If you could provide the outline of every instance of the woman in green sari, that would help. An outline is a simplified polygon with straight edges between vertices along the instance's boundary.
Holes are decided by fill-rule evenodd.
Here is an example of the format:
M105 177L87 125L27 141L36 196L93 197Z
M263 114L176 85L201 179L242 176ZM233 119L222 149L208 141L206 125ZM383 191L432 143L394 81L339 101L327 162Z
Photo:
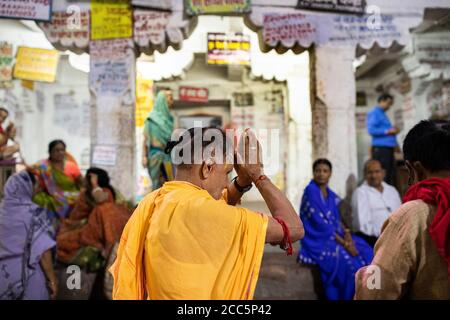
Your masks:
M45 159L34 165L32 169L37 176L41 184L42 190L33 197L33 201L38 205L47 209L52 218L65 218L72 209L79 194L83 179L79 167L70 155L66 151L66 146L64 142L60 140L54 140L49 145L49 158Z
M173 180L174 174L170 156L164 152L168 141L170 141L174 126L174 121L173 117L170 113L169 109L173 104L172 93L168 90L158 92L154 106L145 122L144 133L144 142L142 158L143 167L147 167L152 181L152 186L153 190L160 188L164 182Z

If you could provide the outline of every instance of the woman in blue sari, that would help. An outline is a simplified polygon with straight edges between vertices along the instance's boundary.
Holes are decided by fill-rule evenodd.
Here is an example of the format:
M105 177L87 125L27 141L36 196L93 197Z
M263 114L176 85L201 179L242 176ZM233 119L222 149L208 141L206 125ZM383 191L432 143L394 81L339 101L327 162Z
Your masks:
M317 159L313 165L313 172L314 178L305 189L302 200L300 211L300 217L305 227L305 236L301 241L301 248L297 259L304 264L316 265L319 270L325 293L326 298L330 300L352 300L355 292L355 274L358 269L370 263L373 257L373 250L363 239L351 234L349 229L345 228L342 223L339 210L340 199L328 186L332 171L332 164L327 159Z
M174 174L170 156L164 152L168 141L170 141L174 126L174 120L169 110L173 103L172 93L168 90L158 92L154 106L145 122L144 133L144 141L142 159L143 166L147 168L152 181L152 186L153 190L160 188L165 181L173 180Z

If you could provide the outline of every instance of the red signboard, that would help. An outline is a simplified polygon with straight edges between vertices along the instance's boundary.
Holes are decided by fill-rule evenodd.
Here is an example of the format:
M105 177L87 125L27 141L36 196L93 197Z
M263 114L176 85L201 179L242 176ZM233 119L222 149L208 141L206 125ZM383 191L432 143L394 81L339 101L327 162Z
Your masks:
M196 102L204 103L208 102L209 94L209 90L206 88L197 88L193 87L181 86L179 90L179 101Z

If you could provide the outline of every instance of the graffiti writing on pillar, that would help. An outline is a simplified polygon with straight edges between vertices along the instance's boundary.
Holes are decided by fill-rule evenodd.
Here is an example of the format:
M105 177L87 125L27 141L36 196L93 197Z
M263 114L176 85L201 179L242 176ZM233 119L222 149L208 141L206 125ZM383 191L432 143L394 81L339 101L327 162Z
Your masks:
M91 63L90 82L91 88L99 95L122 96L129 88L132 65L134 61L133 47L133 43L131 39L116 39L112 40L91 41L90 46Z

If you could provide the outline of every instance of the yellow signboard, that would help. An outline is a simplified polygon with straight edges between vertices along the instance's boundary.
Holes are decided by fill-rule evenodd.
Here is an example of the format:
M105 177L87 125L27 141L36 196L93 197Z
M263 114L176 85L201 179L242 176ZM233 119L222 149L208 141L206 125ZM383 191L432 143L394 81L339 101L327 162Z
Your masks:
M214 65L250 65L250 36L239 33L232 33L228 34L224 33L208 33L207 36L208 45L207 58L207 63Z
M196 15L211 14L221 14L230 15L248 13L251 11L251 0L185 0L185 10L188 15L192 16Z
M50 82L55 82L59 56L58 51L54 50L35 48L23 47L19 47L17 52L16 61L14 68L13 76L16 78L35 81Z
M153 80L145 79L138 75L136 82L136 111L135 115L136 127L143 127L146 119L153 106Z
M108 0L91 0L91 39L94 40L121 38L128 38L132 37L132 10L128 0L118 0L114 1Z

